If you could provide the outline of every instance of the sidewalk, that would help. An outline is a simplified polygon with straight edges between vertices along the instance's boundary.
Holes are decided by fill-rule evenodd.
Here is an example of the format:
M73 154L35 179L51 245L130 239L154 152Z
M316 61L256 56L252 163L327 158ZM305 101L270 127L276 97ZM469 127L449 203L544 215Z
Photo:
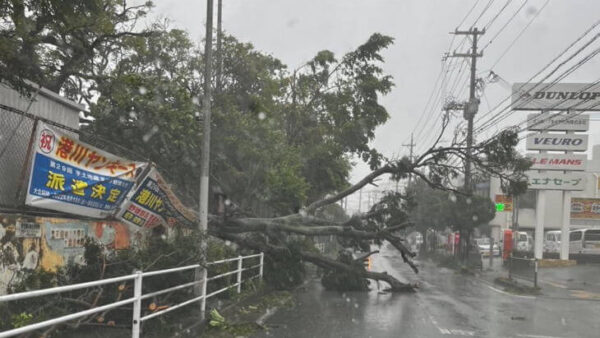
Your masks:
M541 297L551 297L575 299L596 300L600 300L600 264L585 264L567 267L543 268L538 269L538 286L542 288L542 293ZM483 258L483 271L478 277L487 282L493 283L496 278L501 277L508 278L508 269L502 266L502 260L498 257L494 257L491 268L489 265L489 257ZM532 283L527 281L521 281L525 284L529 285Z

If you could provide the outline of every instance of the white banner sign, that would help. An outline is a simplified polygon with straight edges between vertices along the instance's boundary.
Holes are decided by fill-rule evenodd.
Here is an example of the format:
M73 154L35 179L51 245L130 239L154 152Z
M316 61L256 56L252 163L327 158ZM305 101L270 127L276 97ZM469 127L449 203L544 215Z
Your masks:
M560 110L583 111L596 111L600 110L600 84L570 83L515 83L512 87L512 103L511 105L513 110Z
M535 171L527 172L528 180L528 188L536 190L585 190L586 178L585 173L574 172L565 174L557 172L548 172L540 173Z
M526 148L528 150L547 150L570 151L583 151L587 150L588 140L588 135L564 134L560 134L538 133L538 134L527 135Z
M587 131L589 128L589 115L563 114L558 115L554 113L543 113L541 114L528 114L527 121L528 130L541 131Z
M526 157L533 161L531 169L538 170L563 170L584 171L586 168L586 164L587 156L580 154L526 154Z
M41 227L39 223L34 222L16 221L16 230L15 234L17 238L41 238Z

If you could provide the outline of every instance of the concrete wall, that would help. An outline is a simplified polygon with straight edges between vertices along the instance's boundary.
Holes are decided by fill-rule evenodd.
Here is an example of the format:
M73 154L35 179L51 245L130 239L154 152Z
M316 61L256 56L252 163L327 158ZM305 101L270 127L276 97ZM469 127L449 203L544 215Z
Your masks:
M91 238L102 244L106 251L110 251L127 249L131 247L140 247L150 231L118 222L108 221L86 221L71 219L26 216L17 214L0 214L0 294L5 293L7 286L17 280L21 271L40 269L52 271L71 262L72 263L83 264L84 245L86 238ZM35 230L25 233L21 230L25 225Z

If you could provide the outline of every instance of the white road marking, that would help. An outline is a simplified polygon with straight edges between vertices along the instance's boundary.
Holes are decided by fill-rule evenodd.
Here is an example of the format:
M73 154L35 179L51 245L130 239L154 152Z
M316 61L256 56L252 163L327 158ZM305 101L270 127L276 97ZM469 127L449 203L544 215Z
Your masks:
M459 329L453 329L443 328L438 325L438 323L427 309L423 309L428 316L432 324L439 330L440 334L444 335L465 336L471 336L471 337L475 336L475 332L474 331L470 331Z
M486 286L494 291L495 291L502 294L511 296L516 297L527 299L536 299L536 297L534 296L528 296L518 295L512 294L496 288L489 285L486 285Z
M563 337L552 336L540 335L522 334L517 334L518 337L533 338L561 338Z
M561 322L563 326L566 326L566 319L563 317L561 317Z

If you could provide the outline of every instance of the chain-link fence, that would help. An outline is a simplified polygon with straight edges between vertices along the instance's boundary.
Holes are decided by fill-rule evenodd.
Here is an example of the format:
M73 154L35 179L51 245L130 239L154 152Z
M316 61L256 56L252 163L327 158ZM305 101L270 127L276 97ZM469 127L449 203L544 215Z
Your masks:
M102 138L96 135L72 128L56 122L4 105L0 105L0 208L6 211L32 211L36 209L24 206L24 205L36 132L40 121L50 125L59 130L95 147L124 158L139 161L149 161L140 154L135 153L115 143Z
M0 106L0 113L1 114L0 123L0 207L17 208L22 204L21 195L21 191L25 183L29 160L28 154L33 140L35 120L31 117L5 106Z

